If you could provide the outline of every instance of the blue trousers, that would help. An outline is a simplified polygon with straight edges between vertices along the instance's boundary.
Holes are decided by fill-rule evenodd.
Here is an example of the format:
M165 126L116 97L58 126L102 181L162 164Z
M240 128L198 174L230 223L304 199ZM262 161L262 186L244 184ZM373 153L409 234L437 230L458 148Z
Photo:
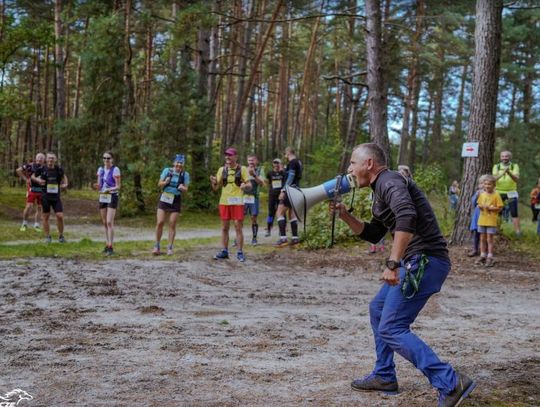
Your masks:
M439 291L449 272L451 265L447 259L428 256L429 263L425 266L425 271L417 293L412 299L406 299L400 288L403 283L405 274L405 267L409 267L412 272L416 274L421 256L412 256L414 257L400 268L400 284L392 286L385 283L370 304L370 320L374 336L377 358L373 373L388 381L397 381L394 360L394 351L409 361L427 377L432 385L440 391L446 394L452 391L457 383L456 373L450 364L441 361L432 349L410 330L410 326L431 296Z

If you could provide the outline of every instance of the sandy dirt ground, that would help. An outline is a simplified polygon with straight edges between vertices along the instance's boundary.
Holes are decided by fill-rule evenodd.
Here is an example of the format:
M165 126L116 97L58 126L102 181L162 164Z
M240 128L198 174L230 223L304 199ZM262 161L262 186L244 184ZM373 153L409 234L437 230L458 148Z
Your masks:
M1 352L0 395L14 388L22 388L35 397L21 406L434 406L438 396L423 376L401 357L396 357L401 394L391 397L350 391L350 380L370 372L375 357L368 314L368 303L379 287L380 266L385 254L368 256L363 248L308 252L287 248L266 255L250 256L244 265L234 260L219 262L210 259L216 248L201 249L180 260L117 260L88 262L60 259L20 259L0 262L0 310ZM460 250L451 252L455 266L441 293L432 298L414 325L414 330L446 360L473 376L480 384L463 406L540 406L540 340L539 267L515 255L500 256L500 265L491 270L479 269Z

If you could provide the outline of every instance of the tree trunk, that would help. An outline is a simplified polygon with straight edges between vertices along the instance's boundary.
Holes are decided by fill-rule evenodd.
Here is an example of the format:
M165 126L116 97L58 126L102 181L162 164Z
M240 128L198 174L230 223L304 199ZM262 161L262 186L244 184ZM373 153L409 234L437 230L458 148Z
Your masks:
M377 144L383 149L387 156L388 165L391 161L390 148L387 127L387 96L385 92L384 75L383 56L381 44L381 23L380 0L366 0L365 5L367 24L366 42L367 54L367 81L369 93L369 114L370 136L372 141Z
M304 96L306 93L306 86L309 86L310 76L309 76L317 38L317 34L320 21L320 16L316 20L312 31L310 43L307 54L302 77L302 81L298 97L298 105L296 113L296 118L294 122L293 137L297 141L302 135L303 127L301 123L301 114L307 115L307 102Z
M458 101L458 106L456 114L454 129L450 136L450 148L449 155L452 157L457 159L460 155L461 147L463 141L462 128L464 106L465 88L467 80L468 65L466 63L463 67L461 79L460 90ZM449 168L449 177L452 179L458 179L461 172L461 166L453 165Z
M130 43L130 37L131 31L130 27L131 11L131 0L125 0L124 13L124 65L123 69L124 91L124 97L122 109L122 122L125 123L131 119L133 115L133 110L135 103L134 88L133 84L131 64L132 62L132 51Z
M56 71L56 95L55 118L59 120L64 120L66 117L66 97L65 70L64 49L63 45L64 39L64 29L62 20L63 0L55 0L55 49Z
M148 24L146 31L146 38L145 61L145 76L144 97L144 101L143 108L145 113L150 113L151 101L152 78L153 72L152 64L153 48L153 28L151 23Z
M420 52L420 39L423 33L424 5L424 0L418 0L416 3L416 25L415 32L412 37L411 58L407 81L407 95L405 101L400 147L398 159L398 163L411 165L409 160L411 156L410 150L411 148L409 126L410 117L415 107L418 84L418 79L419 61L418 57Z
M237 134L241 125L243 112L252 89L263 54L274 27L284 0L278 0L270 22L260 47L255 58L249 78L248 83L241 98L241 103L236 113L234 123L232 134Z
M49 96L50 74L49 70L50 62L50 49L47 45L46 48L44 63L44 81L43 104L43 114L42 143L40 146L40 150L51 150L52 140L52 133L50 124L49 105Z
M408 165L413 173L416 163L416 157L417 139L418 125L419 119L418 108L421 86L420 79L416 88L416 92L414 97L414 101L412 115L412 123L410 137L410 143Z
M433 93L433 89L429 93L429 100L427 116L424 131L424 137L422 149L422 164L426 164L428 160L430 143L431 138L430 134L431 124L431 118L433 107L433 99L434 101Z
M442 144L442 116L444 91L445 69L445 51L442 44L439 44L437 51L438 65L435 69L433 81L435 87L434 91L433 108L433 127L431 141L431 157L429 157L430 161L437 162L441 157L440 156Z
M468 142L479 141L479 157L465 158L462 180L461 196L465 198L459 200L457 216L451 238L451 244L463 245L467 239L472 207L470 198L474 193L479 175L485 173L491 173L495 143L495 124L497 108L498 83L500 67L502 20L503 0L477 0L476 7L475 47L473 84L470 117L467 138Z

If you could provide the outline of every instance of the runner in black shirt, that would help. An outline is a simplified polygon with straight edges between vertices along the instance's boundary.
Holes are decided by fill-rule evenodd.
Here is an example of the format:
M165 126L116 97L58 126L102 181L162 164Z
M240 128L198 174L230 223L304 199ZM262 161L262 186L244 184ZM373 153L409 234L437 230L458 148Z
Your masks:
M286 232L286 213L288 210L291 227L292 237L291 244L295 244L299 243L298 230L298 221L293 211L284 187L287 185L294 187L299 187L302 174L302 163L296 156L294 149L288 146L285 150L285 155L288 161L285 171L284 185L279 197L279 204L276 215L280 232L280 237L275 246L282 247L288 245L288 242Z
M61 199L61 190L67 188L68 180L62 168L56 165L57 157L52 153L48 153L46 157L46 165L38 169L31 177L32 180L43 187L42 199L43 211L43 227L47 243L51 242L49 219L51 208L55 211L57 222L57 226L59 234L59 242L64 244L65 240L63 234L64 226L63 207Z
M393 236L393 246L382 275L383 286L370 304L370 319L374 336L377 359L373 371L363 378L354 380L351 385L354 390L393 393L399 391L394 362L394 352L398 353L426 375L431 383L439 392L439 407L457 406L477 385L467 376L454 370L451 365L440 360L433 350L410 330L410 326L431 296L440 291L451 267L445 240L441 233L432 209L426 197L411 178L407 178L396 172L387 169L384 151L374 143L367 143L356 147L352 154L349 172L354 176L359 187L371 187L374 195L372 210L373 217L370 222L363 222L349 213L343 204L335 205L340 217L363 239L375 243L390 230Z
M272 163L272 170L268 172L266 181L268 185L269 190L268 203L268 208L267 227L265 236L268 237L271 235L271 230L273 226L274 218L278 207L279 201L279 196L284 186L284 171L282 168L280 158L275 158Z

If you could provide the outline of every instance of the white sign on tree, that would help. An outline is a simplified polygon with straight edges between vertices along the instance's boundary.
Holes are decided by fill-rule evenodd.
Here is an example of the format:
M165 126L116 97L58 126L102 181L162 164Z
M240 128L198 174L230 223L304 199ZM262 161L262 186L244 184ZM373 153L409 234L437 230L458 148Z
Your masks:
M464 157L478 157L479 146L479 142L467 142L463 144L462 152L461 156Z

